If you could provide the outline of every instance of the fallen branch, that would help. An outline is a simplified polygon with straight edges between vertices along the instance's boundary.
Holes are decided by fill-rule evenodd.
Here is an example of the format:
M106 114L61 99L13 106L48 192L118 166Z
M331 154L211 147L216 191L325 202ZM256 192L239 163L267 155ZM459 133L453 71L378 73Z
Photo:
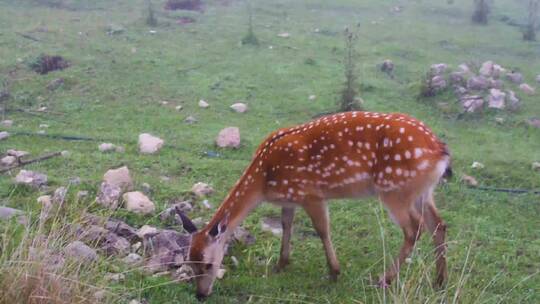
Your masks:
M37 42L41 42L42 41L38 39L27 34L22 33L18 32L15 32L15 34L16 34L30 40Z
M470 187L468 188L473 189L485 191L502 192L507 193L522 194L527 193L536 194L540 194L540 190L524 189L501 188L492 187L478 186L476 187Z
M56 157L61 155L61 152L55 152L47 154L33 159L27 160L19 160L17 164L0 170L0 173L4 173L14 169L20 167L30 164L46 160L51 158Z

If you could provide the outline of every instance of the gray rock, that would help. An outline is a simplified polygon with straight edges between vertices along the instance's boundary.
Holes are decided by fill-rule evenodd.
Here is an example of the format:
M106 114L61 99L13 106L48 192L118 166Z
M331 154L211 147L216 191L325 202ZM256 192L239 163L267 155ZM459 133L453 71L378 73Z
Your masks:
M470 90L486 90L490 88L491 84L491 82L486 78L482 76L474 76L470 78L469 78L467 82L467 88Z
M130 173L129 169L125 166L115 169L111 169L106 172L103 177L103 181L108 184L119 187L123 191L129 191L133 189L133 182Z
M500 91L503 87L503 81L499 79L489 79L490 84L490 88L499 89Z
M64 80L63 78L57 78L53 80L47 85L47 89L51 91L53 91L57 89L63 85L65 81Z
M18 210L13 208L2 206L0 206L0 220L6 220L10 219L15 216L20 216L24 213L20 210Z
M507 71L502 67L499 65L495 64L493 65L492 76L493 78L497 79L501 76Z
M536 76L536 82L540 84L540 74Z
M0 160L0 161L2 165L8 167L6 166L11 166L17 163L17 158L13 156L9 155L8 155L4 157Z
M100 249L104 251L107 255L125 256L129 253L131 246L128 240L113 233L108 232L106 236L100 247Z
M240 143L241 141L239 128L235 127L228 127L223 129L219 132L219 133L216 139L216 144L218 147L225 148L238 148L240 147Z
M121 273L106 273L104 277L106 280L111 281L117 283L125 280L125 275Z
M533 162L531 166L531 167L533 171L538 171L536 172L540 171L540 162Z
M121 34L125 32L125 28L123 26L116 24L109 24L106 29L106 33L111 36Z
M518 97L516 96L514 91L510 90L508 90L506 96L506 101L508 109L512 111L516 111L520 109L521 107L521 103Z
M521 83L519 87L525 94L530 95L534 95L535 93L535 88L534 88L529 85L525 83Z
M247 111L247 109L248 109L246 104L238 102L230 106L230 108L234 111L238 113L243 113Z
M147 133L143 133L139 135L139 142L138 140L139 148L139 152L142 154L154 154L158 152L162 147L165 141L160 138Z
M493 69L494 63L491 61L485 61L481 66L480 71L479 69L479 74L483 76L488 78L493 76Z
M139 254L133 253L131 253L121 260L126 264L131 265L137 265L141 263L143 259Z
M107 208L112 209L117 209L119 205L119 200L122 193L122 189L118 186L106 183L107 182L102 182L100 187L100 191L98 193L98 197L96 198L96 202L101 205Z
M110 232L116 234L121 237L125 238L130 241L134 241L138 239L137 230L124 222L116 219L108 219L105 223L105 229L106 229Z
M89 192L84 190L82 190L77 192L77 199L80 200L87 198L89 196Z
M145 195L142 192L136 191L132 192L128 192L123 195L123 199L125 203L125 208L129 211L136 213L145 214L149 214L155 212L155 204Z
M97 260L98 258L96 251L80 241L74 241L67 245L64 249L64 253L66 257L71 258L77 260L82 263L85 262L92 262Z
M523 76L521 73L512 71L506 74L506 79L516 84L521 84L523 81Z
M466 84L466 74L462 72L452 72L450 75L450 83L453 84L451 85L462 86Z
M197 183L193 185L191 191L196 195L199 197L203 197L212 194L214 191L214 189L209 185L205 183L201 182L197 182Z
M10 149L6 151L7 155L17 157L15 158L19 159L25 156L29 155L29 152L20 150Z
M185 264L175 271L174 276L175 280L179 282L189 282L195 275L193 270L189 265Z
M4 140L8 138L10 136L9 132L5 131L1 131L3 132L0 132L0 140Z
M204 108L208 108L210 106L209 103L204 100L200 99L198 103L199 107Z
M152 189L150 185L148 183L144 183L141 185L142 191L145 195L150 195L152 193Z
M464 95L460 100L462 106L465 112L472 113L478 112L483 110L484 100L481 96L475 95Z
M52 198L52 202L55 204L62 204L65 200L65 198L67 194L67 188L65 187L60 187L56 189Z
M188 253L191 237L187 234L182 234L172 230L162 230L157 234L146 239L145 240L145 248L150 254L150 258L146 266L146 270L151 273L165 271L176 268L183 265Z
M442 91L447 88L447 83L444 77L440 75L435 75L437 76L432 77L430 84L432 91L436 93Z
M47 176L44 174L37 172L22 169L17 175L15 179L15 183L17 184L24 185L36 188L38 188L47 184Z
M281 236L283 232L282 227L281 220L280 218L266 217L261 220L261 228L263 231L270 232L275 236Z
M184 122L188 124L192 124L198 122L198 120L193 116L189 116L185 118L184 121Z
M529 119L525 122L530 126L536 128L540 128L540 118L534 117Z
M444 63L438 63L440 64L435 64L431 65L430 69L431 75L435 76L444 74L448 68L448 65Z
M13 120L3 120L0 122L0 126L3 127L8 128L12 127L13 123Z
M181 220L177 214L176 209L179 209L181 212L186 213L190 212L193 208L190 202L191 201L180 201L182 202L177 202L172 204L162 212L160 214L160 218L162 221L166 221L172 218L176 224L182 224Z
M471 70L470 69L467 64L463 63L459 65L458 68L459 71L466 74L472 74Z
M104 153L111 152L112 152L116 150L116 146L114 144L110 143L103 143L98 146L99 151Z
M394 63L389 59L385 59L387 60L384 60L380 67L381 71L388 74L392 74L394 70Z
M231 236L233 240L234 240L244 245L252 245L256 242L256 238L246 229L240 226L238 226L233 232Z
M500 109L504 109L505 107L505 100L506 94L503 92L497 89L491 89L488 98L488 107L491 108Z
M145 240L145 239L153 236L158 234L159 232L160 231L156 228L148 225L144 225L138 229L136 233L136 234L140 239Z

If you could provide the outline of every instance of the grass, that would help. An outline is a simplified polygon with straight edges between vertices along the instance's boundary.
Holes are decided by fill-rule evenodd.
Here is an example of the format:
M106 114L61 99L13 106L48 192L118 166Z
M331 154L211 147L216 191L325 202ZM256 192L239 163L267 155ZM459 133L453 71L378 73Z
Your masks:
M64 1L64 8L49 8L29 0L0 2L0 83L7 81L12 97L7 103L7 118L15 120L10 139L0 142L0 152L13 148L29 151L35 156L50 151L71 150L71 156L27 166L49 174L51 188L67 184L70 177L80 176L82 183L69 189L72 199L77 190L89 190L93 196L105 170L125 163L131 170L137 186L147 181L153 188L152 198L161 210L169 199L184 196L196 181L210 182L217 191L209 200L216 207L242 172L259 142L273 129L306 121L319 112L334 111L343 79L342 28L360 23L357 63L365 109L376 111L403 111L425 121L450 145L457 177L438 190L437 204L449 226L449 285L442 291L431 289L432 257L430 244L425 236L398 282L388 292L372 287L372 283L399 248L402 233L391 223L375 199L331 204L332 235L343 273L337 284L327 284L325 256L306 215L300 212L296 220L291 268L276 275L271 270L279 255L279 240L259 230L260 216L280 214L277 208L265 205L257 209L244 223L258 238L252 247L235 246L233 253L241 262L236 270L228 257L224 261L228 269L224 279L218 282L209 303L367 303L378 302L441 303L540 303L539 196L474 191L458 183L460 174L474 175L485 186L540 189L540 176L529 168L533 161L540 161L540 130L525 127L524 120L540 115L538 97L517 93L523 102L522 110L514 114L487 111L483 116L461 118L455 113L441 113L435 105L439 101L455 102L449 94L417 102L418 85L431 63L445 62L456 68L459 63L492 60L508 68L520 70L531 85L540 70L540 43L522 43L519 29L498 21L503 14L514 20L526 19L526 2L495 2L488 26L476 27L470 23L470 1L460 0L449 6L446 2L406 2L402 13L391 13L395 1L252 1L253 23L261 47L243 47L240 42L246 31L247 13L243 1L210 1L204 13L163 12L163 2L154 1L159 26L150 29L145 23L146 1ZM124 282L113 286L111 302L127 303L132 298L146 299L151 303L196 303L193 286L131 271ZM0 176L0 198L2 204L28 211L33 218L40 213L35 200L42 193L14 186L10 174ZM4 232L3 238L17 249L0 251L1 270L17 273L10 266L37 232L33 221L25 229L14 223L1 222L2 229L22 229L20 238ZM221 127L239 126L243 141L241 149L218 151L222 158L205 158L201 153L216 150L213 141ZM24 63L43 53L63 56L72 64L68 69L41 76L29 70ZM135 141L139 133L149 132L166 139L166 145L157 156L138 155ZM87 284L100 287L99 275L115 269L115 262L104 260L78 274L65 270ZM37 132L41 123L50 125L45 133L93 137L96 141L69 141L24 134ZM119 210L115 215L133 225L161 225L157 216L134 216ZM126 153L101 154L96 147L101 141L124 145ZM395 78L390 79L376 68L387 57L395 63ZM66 202L76 210L88 208L93 212L103 213L91 200ZM239 99L249 104L250 111L242 116L227 108ZM54 114L27 114L13 109L36 109L43 104ZM66 83L56 91L46 90L47 83L61 76ZM196 18L196 23L180 26L173 21L184 14ZM111 23L126 28L123 34L110 36L105 33ZM46 230L60 248L68 237ZM79 215L75 211L60 218L63 223L77 222ZM208 219L212 212L198 208L190 216ZM478 172L470 168L472 161L481 161L486 167ZM212 106L208 109L199 109L196 102L205 98ZM182 122L190 114L200 121L192 126ZM494 117L505 117L504 125L495 124ZM278 38L277 33L290 32L289 39ZM40 41L29 40L16 33L25 33ZM175 104L185 107L180 113L174 110ZM162 100L170 101L168 106L159 105ZM170 176L168 183L159 177ZM309 58L317 64L305 64ZM313 102L307 97L317 95Z

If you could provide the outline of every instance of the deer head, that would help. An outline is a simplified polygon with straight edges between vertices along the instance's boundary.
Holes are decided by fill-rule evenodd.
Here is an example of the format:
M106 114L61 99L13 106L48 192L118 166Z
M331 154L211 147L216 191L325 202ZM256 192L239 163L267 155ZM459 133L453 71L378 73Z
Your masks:
M199 231L190 219L184 214L180 210L176 209L177 214L179 215L182 221L184 229L189 232L192 236L191 244L188 256L190 265L195 274L195 280L197 292L196 295L199 300L202 300L211 294L213 285L224 256L225 251L226 233L228 221L228 216L225 216L222 220Z

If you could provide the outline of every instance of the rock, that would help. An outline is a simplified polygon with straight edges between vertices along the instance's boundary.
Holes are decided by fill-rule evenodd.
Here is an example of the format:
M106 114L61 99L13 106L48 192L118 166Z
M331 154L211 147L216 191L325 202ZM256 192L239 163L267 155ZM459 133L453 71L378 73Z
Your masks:
M98 146L99 151L104 153L108 152L112 152L115 151L116 147L114 144L110 143L103 143Z
M152 193L152 189L150 185L147 183L143 183L141 186L142 192L146 195L150 195Z
M160 138L147 133L144 133L139 135L139 149L140 153L145 154L153 154L159 151L162 147L164 143L164 141Z
M0 126L3 127L8 128L12 127L13 123L13 120L4 120L0 122Z
M1 132L0 133L0 140L4 140L8 138L10 135L7 131L3 131Z
M126 264L131 265L136 265L141 263L143 259L139 254L134 253L130 253L125 257L121 260Z
M23 214L24 213L20 210L4 206L0 206L0 220L8 220L15 216L19 216Z
M497 89L491 89L488 98L488 108L504 109L505 107L505 100L506 94L503 92Z
M483 169L485 167L484 164L475 161L475 162L472 163L471 168L476 169Z
M517 72L512 71L506 74L506 79L516 84L521 84L523 81L523 76L522 74Z
M67 245L64 249L64 254L68 257L77 260L81 262L92 262L97 260L98 256L94 249L91 248L80 241L74 241Z
M106 172L103 177L103 181L108 184L119 187L123 191L129 191L133 189L133 182L130 173L129 169L125 166L115 169L111 169Z
M445 79L442 75L437 75L433 77L432 76L430 83L431 90L436 93L442 91L447 88L447 83Z
M113 209L117 209L118 207L119 199L123 191L119 186L113 185L106 182L102 182L100 188L96 202L108 208Z
M204 100L200 99L202 100L199 100L198 105L200 108L208 108L210 106L209 103Z
M191 280L194 276L194 272L190 266L186 264L183 264L179 269L175 271L174 275L175 279L175 281L182 282L187 282Z
M255 243L256 239L248 230L240 226L238 226L233 232L231 236L232 239L242 244L247 246L252 245Z
M134 241L138 239L137 230L124 222L120 220L114 219L108 219L105 223L105 227L108 231L126 239L130 241Z
M286 32L281 33L277 34L278 37L283 38L288 38L290 37L290 33Z
M462 177L462 181L467 185L473 187L479 186L477 181L474 177L470 176L464 174Z
M384 60L380 67L380 70L385 73L390 74L393 72L394 68L394 63L389 59L385 59L387 60Z
M176 268L183 265L189 249L191 236L187 234L181 234L173 230L163 230L145 240L145 247L150 251L150 258L145 268L145 270L151 273L165 271Z
M481 96L475 95L464 95L460 100L462 106L465 112L471 113L475 113L483 110L484 100Z
M532 170L536 171L540 171L540 162L533 162L531 166Z
M491 82L486 78L482 76L474 76L470 78L469 78L467 82L467 88L470 90L485 90L490 88Z
M213 189L211 186L205 183L201 182L197 182L197 183L193 185L191 191L196 195L199 197L203 197L212 194L214 190Z
M4 157L3 157L0 161L3 166L10 166L14 165L17 161L17 158L13 156L9 155Z
M316 100L317 96L315 95L309 95L308 99L309 101L313 101Z
M62 150L64 151L61 151L61 156L64 157L68 157L72 154L68 151L66 150Z
M529 95L534 95L535 93L535 88L534 88L529 85L525 83L521 83L519 87L523 92Z
M12 149L10 149L6 151L7 155L13 156L19 159L27 155L29 155L29 152L18 150Z
M44 174L37 172L22 169L18 174L15 179L15 183L18 184L25 185L36 188L46 185L47 181L47 176Z
M138 229L136 233L139 238L143 240L146 238L153 236L159 233L159 230L156 228L148 225L144 225Z
M493 69L494 63L491 61L485 61L481 66L480 71L479 69L479 74L487 78L492 77L493 73Z
M123 26L116 24L109 24L106 29L106 33L111 36L121 34L125 32L125 28Z
M84 228L79 234L79 239L84 242L93 245L97 245L95 246L102 244L109 232L108 230L100 226L95 225L91 225L89 226Z
M65 82L63 78L58 78L53 80L47 85L47 89L51 91L53 91L57 89L65 83L63 82Z
M454 93L458 96L462 96L468 93L468 91L465 87L461 86L457 86L456 88L455 86Z
M500 117L495 117L495 122L501 125L504 124L505 120L504 118Z
M105 302L105 300L107 295L107 291L105 290L97 290L93 295L93 299L95 302L96 303L101 303Z
M239 264L239 262L237 258L235 256L231 256L231 260L233 264L234 268L238 268Z
M219 133L216 139L216 143L218 147L225 148L238 148L240 145L240 133L239 128L235 127L229 127L222 129Z
M500 65L494 64L493 67L492 73L492 77L496 79L498 78L506 72L506 70L502 67Z
M39 127L41 129L45 129L49 128L49 125L47 124L40 124Z
M121 273L108 273L104 275L105 280L111 281L117 283L125 280L125 275Z
M51 206L53 201L51 196L49 195L44 195L37 198L37 202L43 206Z
M438 64L432 64L430 68L431 74L431 75L435 76L439 76L445 73L448 68L448 65L444 63L440 63Z
M206 209L211 209L213 208L209 201L208 200L204 200L203 199L202 204Z
M450 75L450 83L453 85L462 86L466 84L466 80L465 75L463 72L452 72Z
M459 71L466 74L471 74L471 71L467 64L463 63L459 65L458 68Z
M501 90L503 87L503 81L499 79L489 79L489 84L490 88L493 88Z
M54 192L54 194L52 198L52 202L55 204L62 204L65 200L65 199L67 192L67 188L65 187L58 187Z
M180 201L182 202L173 203L170 207L165 209L164 211L160 213L160 219L165 222L166 221L170 218L174 218L173 219L176 223L181 225L182 223L181 219L177 216L176 208L177 210L178 208L181 212L186 213L190 212L193 208L190 202L188 201Z
M155 211L155 206L153 202L146 196L141 192L135 191L133 192L128 192L123 195L123 199L125 203L126 210L136 213L147 214L151 213Z
M274 218L266 217L261 220L261 228L263 231L270 232L275 236L276 236L280 237L283 233L281 221L279 218Z
M230 106L230 108L234 111L238 113L243 113L247 111L247 105L243 103L236 103Z
M175 108L177 111L181 111L183 108L181 105L177 105Z
M105 237L100 247L100 249L104 251L106 255L113 256L111 255L120 256L124 256L128 254L130 250L131 246L128 240L113 233L108 232Z
M184 121L184 122L188 124L192 124L198 122L198 120L196 118L192 116L189 116L185 118Z
M540 84L540 74L536 76L536 82Z
M529 126L537 128L540 128L540 118L531 118L526 121Z
M226 272L226 270L222 268L218 269L218 270L216 274L216 278L218 279L222 279L224 276Z
M506 101L508 109L512 110L510 111L515 111L519 110L521 106L521 102L520 101L515 94L515 92L511 90L508 90L506 96Z

